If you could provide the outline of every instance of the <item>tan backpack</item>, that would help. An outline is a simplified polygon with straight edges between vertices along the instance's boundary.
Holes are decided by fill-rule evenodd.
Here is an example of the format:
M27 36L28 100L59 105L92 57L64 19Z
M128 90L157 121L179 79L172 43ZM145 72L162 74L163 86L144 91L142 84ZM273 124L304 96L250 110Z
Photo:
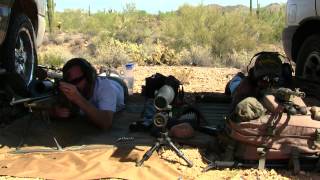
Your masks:
M247 121L238 121L231 118L227 119L226 128L226 132L230 139L235 142L233 144L234 147L228 150L226 158L230 160L232 158L251 161L252 160L259 160L259 169L263 169L265 166L266 160L290 160L296 173L300 170L300 166L299 159L302 157L308 157L313 156L317 158L320 152L320 121L313 120L310 115L292 115L285 113L277 113L275 108L271 108L269 104L268 113L258 118ZM270 112L270 109L273 109L274 112ZM269 103L262 103L265 105Z

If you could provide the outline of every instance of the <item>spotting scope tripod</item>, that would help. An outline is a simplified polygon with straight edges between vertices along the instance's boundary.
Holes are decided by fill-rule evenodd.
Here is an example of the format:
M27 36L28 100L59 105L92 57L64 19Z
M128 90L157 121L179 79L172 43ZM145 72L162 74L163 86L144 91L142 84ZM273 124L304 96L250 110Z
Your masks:
M167 146L171 149L181 158L188 164L188 167L192 167L193 163L185 157L183 153L175 146L168 134L168 130L166 126L168 121L172 116L172 108L170 104L173 100L174 92L172 88L169 86L165 85L161 88L160 88L154 101L154 105L159 112L154 116L153 121L155 122L153 122L155 126L161 129L160 133L160 137L158 138L157 139L156 143L144 154L142 159L136 163L136 166L141 166L144 162L150 158L154 151L158 151L160 147Z

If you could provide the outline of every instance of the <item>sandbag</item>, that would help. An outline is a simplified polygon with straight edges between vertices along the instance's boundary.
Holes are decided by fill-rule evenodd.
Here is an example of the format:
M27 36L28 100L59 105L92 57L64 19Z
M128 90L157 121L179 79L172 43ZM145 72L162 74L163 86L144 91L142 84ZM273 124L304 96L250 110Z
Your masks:
M239 102L235 108L234 115L235 121L239 122L243 122L253 120L258 118L264 115L266 111L266 110L263 106L256 98L252 97L249 97L244 99L240 102Z

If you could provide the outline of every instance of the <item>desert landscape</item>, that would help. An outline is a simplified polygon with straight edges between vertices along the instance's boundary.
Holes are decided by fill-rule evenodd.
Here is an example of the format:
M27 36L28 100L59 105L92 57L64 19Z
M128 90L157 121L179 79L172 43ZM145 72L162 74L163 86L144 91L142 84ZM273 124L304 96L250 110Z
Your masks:
M285 4L272 4L261 9L257 8L252 16L252 9L244 6L231 6L225 7L217 5L199 6L184 5L174 12L160 13L156 15L152 15L129 6L123 12L109 11L100 11L96 13L81 9L56 12L54 23L50 24L50 33L47 29L42 45L38 48L38 64L57 69L61 69L65 62L74 57L81 57L86 59L96 67L98 73L102 69L110 69L116 71L123 77L126 63L134 63L133 75L134 79L133 93L139 97L146 78L156 73L160 73L164 75L173 75L182 82L184 89L190 96L185 97L187 102L194 102L192 94L211 93L223 93L227 82L239 71L246 73L246 68L254 54L261 51L276 51L284 54L281 42L281 32L284 26L285 10ZM203 173L202 170L209 164L203 157L204 148L191 147L179 143L180 148L187 158L193 161L195 167L189 168L170 150L162 151L157 158L173 171L181 175L178 179L223 179L228 180L293 179L302 179L311 180L320 178L318 173L306 172L302 171L296 176L289 170L283 170L231 169L213 170ZM0 180L15 179L42 179L40 178L17 178L9 176L0 176ZM12 109L0 108L1 112L6 115L15 113ZM2 123L0 128L4 128L14 120L7 118L6 123ZM86 151L75 155L77 157L90 152ZM130 167L135 168L131 162ZM8 167L4 166L0 168L6 169Z
M241 179L249 179L247 180L256 179L315 179L319 178L318 174L302 171L299 175L293 175L291 171L281 170L276 171L272 169L268 170L246 169L235 169L211 170L205 173L202 172L203 168L209 164L202 157L201 153L204 149L185 146L178 146L188 159L192 160L195 165L191 168L185 167L183 160L176 156L174 152L170 150L163 151L160 155L160 160L180 173L188 179L228 179L232 180ZM225 68L203 67L181 66L138 66L136 65L134 69L134 93L139 94L141 91L141 86L145 83L144 79L149 76L157 72L166 75L173 75L180 79L184 83L185 91L190 93L195 92L218 92L222 93L224 91L225 85L232 76L240 70L235 68ZM1 176L0 180L15 179L35 179L33 178L18 178L5 176ZM120 73L122 70L122 66L117 69Z

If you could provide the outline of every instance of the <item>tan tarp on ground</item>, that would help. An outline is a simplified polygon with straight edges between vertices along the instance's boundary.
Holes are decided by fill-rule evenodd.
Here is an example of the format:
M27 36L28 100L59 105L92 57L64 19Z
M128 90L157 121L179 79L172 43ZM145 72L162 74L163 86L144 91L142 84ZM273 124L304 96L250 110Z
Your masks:
M18 177L36 177L48 179L87 179L110 178L139 179L177 179L183 176L170 164L164 160L159 158L156 153L147 161L143 167L136 167L135 163L155 141L148 134L138 133L134 133L128 134L128 127L131 122L139 119L139 113L130 113L124 112L116 117L114 123L112 132L101 132L89 123L83 120L78 120L52 121L49 128L53 130L52 134L47 132L50 132L43 121L34 116L30 123L29 130L25 139L25 143L29 147L24 149L41 149L50 147L54 147L52 136L53 133L64 148L74 147L74 149L86 145L85 149L91 148L91 150L81 150L49 153L12 154L8 152L15 150L20 141L28 121L26 118L18 120L6 129L1 129L0 136L0 175L6 175ZM128 135L135 136L135 141L122 144L116 144L115 142L119 137Z
M136 168L134 162L142 156L144 149L132 151L127 157L119 157L124 152L117 152L121 154L114 153L118 150L110 147L103 150L93 150L74 152L69 152L45 154L6 155L1 157L0 164L0 174L21 177L39 177L47 179L90 179L109 178L140 179L176 179L180 176L178 172L164 163L164 161L154 156L145 163L144 167Z

